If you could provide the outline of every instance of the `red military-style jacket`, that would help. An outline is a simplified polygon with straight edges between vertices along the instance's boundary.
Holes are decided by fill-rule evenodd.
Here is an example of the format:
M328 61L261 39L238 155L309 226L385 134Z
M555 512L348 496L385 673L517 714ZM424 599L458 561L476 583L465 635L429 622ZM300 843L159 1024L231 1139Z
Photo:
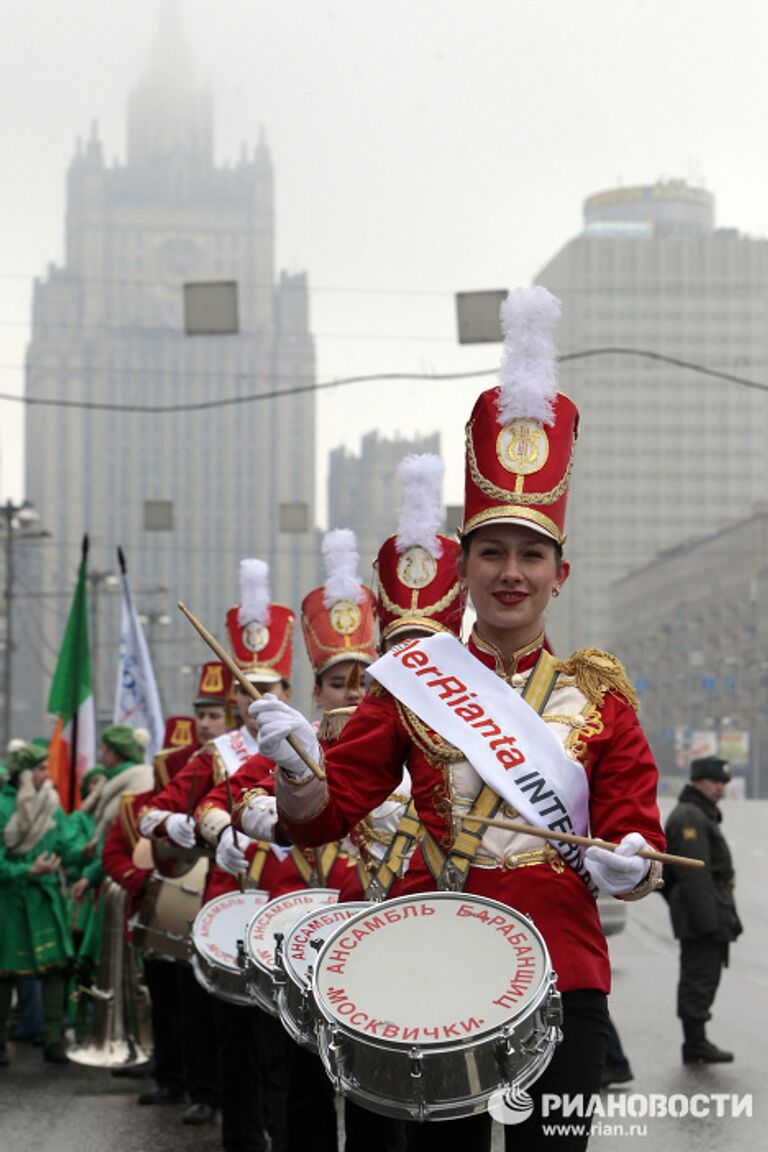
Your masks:
M356 855L349 844L330 843L316 847L281 846L262 841L253 841L242 832L242 846L249 864L247 875L249 884L268 892L272 898L307 887L341 888L356 865ZM207 794L196 810L195 819L207 840L214 843L223 829L231 823L236 830L240 829L239 819L245 804L254 797L274 795L274 763L261 755L255 755L226 782L220 783ZM205 899L209 900L223 892L239 890L239 879L215 866L211 873Z
M153 867L141 868L134 863L133 854L140 837L138 826L139 813L154 794L152 790L142 793L125 793L121 796L119 813L107 831L102 848L102 865L110 878L127 891L130 897L126 911L126 928L132 916L140 907L147 883L153 873Z
M484 782L464 756L379 685L373 684L345 728L344 738L324 753L327 781L295 781L278 771L276 791L281 825L295 842L308 845L341 838L398 786L404 762L411 775L413 797L422 823L441 853L449 854L461 828L454 811L468 813ZM558 676L542 716L563 745L567 755L583 765L589 788L590 835L617 842L630 832L640 832L655 849L665 846L656 800L657 770L633 705L634 693L619 662L607 654L589 648L558 664ZM486 826L463 890L492 898L529 916L545 938L560 989L610 989L610 964L594 895L582 878L539 838ZM509 660L474 632L468 646L476 658L522 692L544 644L543 636ZM420 845L394 895L436 889L436 881ZM649 877L629 898L638 898L656 886L659 869L655 864ZM512 820L518 813L505 803L497 814Z

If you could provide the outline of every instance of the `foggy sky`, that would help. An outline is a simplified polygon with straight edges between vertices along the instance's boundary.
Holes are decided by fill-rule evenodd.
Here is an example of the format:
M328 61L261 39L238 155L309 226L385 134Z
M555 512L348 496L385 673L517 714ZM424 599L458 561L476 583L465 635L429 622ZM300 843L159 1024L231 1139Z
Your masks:
M513 287L530 279L581 227L581 201L599 189L677 177L708 187L716 196L717 222L760 237L768 234L768 87L765 58L768 6L758 0L352 0L180 0L183 22L196 74L214 93L217 159L237 160L241 140L254 143L263 127L275 166L277 269L309 272L312 329L316 336L319 379L380 371L449 371L496 366L498 346L456 347L453 294L458 290ZM20 393L33 277L62 260L65 173L78 135L86 137L96 119L107 159L125 156L126 101L149 60L162 0L4 0L0 57L2 192L0 263L0 392ZM385 434L442 431L449 503L462 502L462 428L475 396L488 381L353 387L322 394L318 404L318 507L323 518L326 452L341 442L356 450L361 433L375 426ZM20 405L0 401L0 498L23 496Z

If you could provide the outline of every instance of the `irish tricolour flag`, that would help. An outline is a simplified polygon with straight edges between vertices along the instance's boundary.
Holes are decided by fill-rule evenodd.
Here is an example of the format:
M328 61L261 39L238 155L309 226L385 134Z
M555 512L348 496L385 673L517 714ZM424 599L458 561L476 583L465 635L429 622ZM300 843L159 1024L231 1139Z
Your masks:
M87 593L87 563L88 541L87 535L83 541L82 556L76 588L48 701L48 710L57 720L49 752L49 772L58 790L62 805L67 812L78 808L80 780L95 761L95 714L89 651Z

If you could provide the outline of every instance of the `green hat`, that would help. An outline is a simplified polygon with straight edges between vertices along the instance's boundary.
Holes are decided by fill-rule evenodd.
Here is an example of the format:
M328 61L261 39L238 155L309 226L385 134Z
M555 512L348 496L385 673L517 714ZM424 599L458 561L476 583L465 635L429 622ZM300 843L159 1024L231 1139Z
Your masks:
M108 779L110 774L104 765L96 762L84 775L80 783L80 796L81 800L85 799L91 789L93 782L98 776L102 776Z
M143 761L143 749L136 739L136 731L132 726L125 724L113 724L105 729L101 736L102 742L125 761L139 762Z
M9 776L14 777L25 770L34 768L46 760L48 753L48 746L42 747L38 744L30 743L14 749L10 755L8 767Z

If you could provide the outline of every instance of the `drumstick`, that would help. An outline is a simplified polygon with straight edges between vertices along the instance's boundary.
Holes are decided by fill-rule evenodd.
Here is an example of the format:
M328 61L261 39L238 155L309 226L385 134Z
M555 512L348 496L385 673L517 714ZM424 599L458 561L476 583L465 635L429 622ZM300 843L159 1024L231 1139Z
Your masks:
M601 839L560 832L523 823L487 817L473 816L461 813L454 809L454 814L460 817L465 823L469 822L497 827L550 840L585 846L597 846L614 852L619 845ZM647 859L686 867L701 868L706 866L702 860L660 852L648 848L639 850L638 855Z
M254 700L262 699L262 695L254 685L250 682L242 671L214 637L182 602L177 602L177 606L220 660L230 671L245 692ZM316 764L292 733L285 737L288 743L318 780L326 780L326 775L322 768Z
M233 809L233 800L229 775L225 774L225 785L228 811L231 821ZM245 873L238 873L237 877L241 893L245 891ZM237 831L231 823L234 845L239 850L240 846Z

